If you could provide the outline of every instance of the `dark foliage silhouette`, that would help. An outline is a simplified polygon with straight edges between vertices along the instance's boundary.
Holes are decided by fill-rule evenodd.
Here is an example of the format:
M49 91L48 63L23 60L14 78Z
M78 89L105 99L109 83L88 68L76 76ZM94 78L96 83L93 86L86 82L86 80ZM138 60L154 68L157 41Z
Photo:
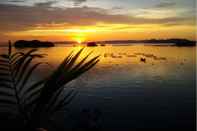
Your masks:
M37 40L28 41L24 40L18 40L20 41L16 41L14 44L15 47L18 48L33 47L31 48L44 47L53 47L56 45L54 43L50 42L44 42Z
M38 81L31 85L28 83L33 73L41 64L46 64L42 62L36 63L32 61L36 58L42 58L44 54L38 54L37 49L33 49L25 53L21 52L12 53L11 43L9 43L8 53L0 55L0 120L6 124L2 124L1 128L9 128L25 130L35 130L39 128L46 128L42 126L42 121L46 121L50 119L54 114L60 110L63 110L65 106L69 104L76 93L72 90L67 93L67 94L63 91L67 83L78 77L93 67L99 60L99 55L89 60L86 59L92 54L90 53L76 64L76 61L84 49L82 49L76 53L71 52L63 61L59 66L50 76L42 80ZM7 124L12 123L10 122L15 122L15 126L8 126Z

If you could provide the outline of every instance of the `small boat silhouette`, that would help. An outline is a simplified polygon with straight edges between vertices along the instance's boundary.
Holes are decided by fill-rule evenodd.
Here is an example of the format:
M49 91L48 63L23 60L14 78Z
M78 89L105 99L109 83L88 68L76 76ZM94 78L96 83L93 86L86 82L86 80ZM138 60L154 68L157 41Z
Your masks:
M142 62L146 62L146 59L144 58L140 58L141 63Z

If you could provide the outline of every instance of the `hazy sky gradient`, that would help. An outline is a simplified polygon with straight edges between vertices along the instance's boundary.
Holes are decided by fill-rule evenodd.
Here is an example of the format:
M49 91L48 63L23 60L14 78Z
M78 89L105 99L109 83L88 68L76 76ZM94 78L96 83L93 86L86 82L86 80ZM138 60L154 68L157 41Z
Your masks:
M72 40L78 41L105 40L122 39L120 40L131 39L140 39L163 38L180 38L195 39L195 34L196 30L195 23L195 0L0 0L0 36L2 41L22 39L36 39L57 41Z

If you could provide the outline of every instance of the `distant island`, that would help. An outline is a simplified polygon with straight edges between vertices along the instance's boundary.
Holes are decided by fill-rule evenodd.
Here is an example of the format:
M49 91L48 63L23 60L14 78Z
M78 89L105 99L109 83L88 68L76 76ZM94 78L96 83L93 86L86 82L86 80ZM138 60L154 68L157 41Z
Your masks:
M33 48L44 47L53 47L56 45L54 43L50 42L44 42L37 40L28 41L26 40L19 40L15 42L14 45L16 48L24 48L29 47Z
M85 44L88 46L91 47L99 46L95 43L97 42L89 42Z
M152 39L148 40L121 40L105 41L101 41L96 43L105 43L114 44L118 44L133 43L139 43L154 44L171 44L173 46L196 46L196 41L193 41L185 39Z
M185 46L185 47L190 46L196 46L196 41L194 41L186 39L172 38L174 39L156 39L140 40L115 40L99 41L83 42L83 44L91 43L90 44L90 46L92 42L96 44L102 45L103 46L107 44L115 44L113 45L118 44L140 44L153 45L151 44L161 45L178 46L180 47ZM74 41L60 41L58 42L58 41L54 43L56 44L76 44L76 42Z

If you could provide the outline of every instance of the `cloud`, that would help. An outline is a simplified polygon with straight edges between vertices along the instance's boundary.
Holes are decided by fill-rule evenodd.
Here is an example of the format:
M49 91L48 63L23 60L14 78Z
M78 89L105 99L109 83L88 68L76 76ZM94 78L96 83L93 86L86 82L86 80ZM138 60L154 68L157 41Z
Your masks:
M10 31L16 31L27 30L35 28L40 26L41 25L61 25L61 24L65 25L65 29L67 27L76 25L77 26L81 26L96 25L97 23L118 24L131 24L135 25L148 24L184 24L191 20L187 17L174 17L158 18L160 19L154 18L147 18L139 17L128 15L115 14L111 14L104 9L100 8L83 7L63 8L52 7L50 6L54 3L52 2L46 2L48 3L43 3L37 4L33 6L24 6L4 4L0 4L0 15L1 19L0 24L0 32L5 31L5 32Z
M82 4L83 3L87 2L89 0L0 0L0 3L4 4L8 4L21 5L32 5L30 6L42 3L44 4L47 3L45 4L50 3L57 3L64 4L69 3L70 5L70 3L74 5L74 6L78 6Z
M175 2L165 1L166 2L161 2L153 7L154 8L170 8L175 6L177 4Z
M25 0L9 0L8 2L16 3L20 2L18 3L25 2Z
M43 8L47 8L50 7L58 1L47 1L49 2L36 3L35 6Z
M111 10L120 10L125 9L123 7L119 6L115 6L111 8L113 9Z
M74 3L74 5L78 6L79 5L87 1L88 0L70 0L68 1L73 1Z

